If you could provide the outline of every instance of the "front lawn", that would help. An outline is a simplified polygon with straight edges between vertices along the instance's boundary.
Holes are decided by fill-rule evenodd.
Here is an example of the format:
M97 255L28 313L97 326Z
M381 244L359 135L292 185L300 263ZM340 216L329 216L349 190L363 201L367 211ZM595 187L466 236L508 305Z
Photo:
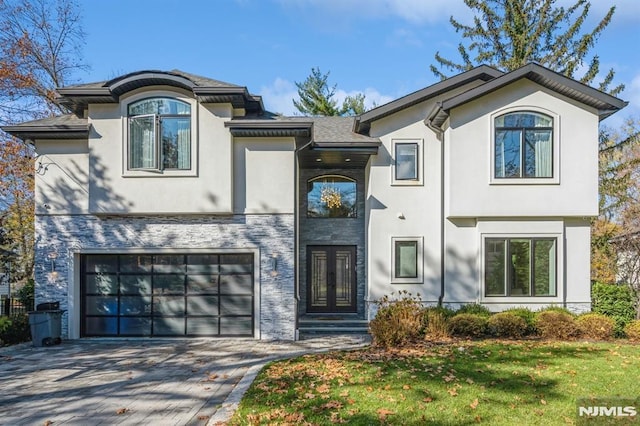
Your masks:
M367 425L376 424L426 424L453 425L481 423L495 425L574 424L578 421L576 399L594 397L618 397L635 399L640 396L640 346L620 342L610 343L573 343L526 341L517 342L487 340L474 342L467 341L443 344L426 344L420 347L388 351L372 348L355 351L310 355L270 364L259 375L245 396L230 424L323 424L342 423Z

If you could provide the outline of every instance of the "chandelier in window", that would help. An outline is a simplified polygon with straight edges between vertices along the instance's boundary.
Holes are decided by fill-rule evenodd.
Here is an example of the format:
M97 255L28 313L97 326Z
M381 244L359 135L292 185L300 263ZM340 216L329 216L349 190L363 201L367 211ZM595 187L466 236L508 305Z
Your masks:
M320 198L321 202L325 203L327 207L331 209L336 208L340 208L342 205L342 196L339 190L333 186L328 185L324 185L321 190L321 194Z

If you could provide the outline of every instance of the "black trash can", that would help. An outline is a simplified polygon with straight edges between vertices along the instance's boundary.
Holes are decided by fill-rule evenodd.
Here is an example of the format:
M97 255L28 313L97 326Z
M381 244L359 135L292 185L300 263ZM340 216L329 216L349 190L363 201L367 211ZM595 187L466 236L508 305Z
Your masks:
M59 302L48 302L37 305L36 310L29 312L29 321L33 346L37 347L57 345L61 343L61 320L64 310L59 309Z

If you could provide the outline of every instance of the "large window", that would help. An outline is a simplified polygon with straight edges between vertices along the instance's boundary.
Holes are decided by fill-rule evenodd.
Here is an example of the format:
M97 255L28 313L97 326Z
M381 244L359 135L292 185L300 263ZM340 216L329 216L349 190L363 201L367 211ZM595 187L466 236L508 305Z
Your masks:
M546 115L534 112L516 112L502 115L495 119L495 161L494 168L495 178L553 178L553 119Z
M556 238L487 238L484 245L485 251L485 296L510 296L514 297L527 296L556 296L556 261Z
M321 176L308 181L307 196L307 216L319 218L353 218L357 216L357 202L356 182L348 177L328 175L330 176Z
M142 170L191 170L191 106L184 102L169 98L148 98L128 105L129 135L128 168Z

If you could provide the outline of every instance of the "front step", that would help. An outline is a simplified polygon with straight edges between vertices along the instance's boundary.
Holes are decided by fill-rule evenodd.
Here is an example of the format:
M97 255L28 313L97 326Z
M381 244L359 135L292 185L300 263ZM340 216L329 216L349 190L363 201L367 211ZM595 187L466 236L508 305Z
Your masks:
M307 314L299 319L298 324L298 336L300 340L322 336L331 336L349 334L360 334L364 335L368 334L368 321L360 319L354 316L348 315L313 315Z

